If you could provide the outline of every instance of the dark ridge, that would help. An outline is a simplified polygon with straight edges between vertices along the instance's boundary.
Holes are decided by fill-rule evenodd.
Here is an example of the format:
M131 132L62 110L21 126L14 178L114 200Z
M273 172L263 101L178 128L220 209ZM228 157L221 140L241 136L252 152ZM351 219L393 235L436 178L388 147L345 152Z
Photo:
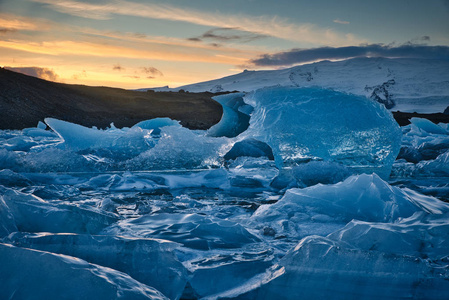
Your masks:
M415 113L408 113L396 111L397 112L392 112L395 119L400 126L405 126L409 124L410 124L410 119L414 117L423 118L427 119L431 121L436 124L441 123L449 123L449 114L441 113L424 114L413 112Z
M117 128L130 127L141 121L159 117L168 117L180 121L183 126L192 129L207 129L220 121L222 114L222 106L210 98L214 93L141 92L109 87L93 87L81 85L73 85L51 82L0 68L0 129L21 129L29 127L35 127L39 121L43 121L47 116L71 122L89 127L96 126L100 128L107 128L112 121Z

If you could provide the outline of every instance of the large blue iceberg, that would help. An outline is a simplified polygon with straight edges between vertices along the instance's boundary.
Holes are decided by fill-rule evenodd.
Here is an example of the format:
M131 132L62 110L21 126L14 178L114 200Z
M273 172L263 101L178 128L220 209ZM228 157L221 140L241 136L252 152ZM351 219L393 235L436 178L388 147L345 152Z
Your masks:
M388 177L393 163L399 151L401 142L401 131L391 114L382 105L368 99L329 90L308 88L289 88L281 87L257 90L245 97L245 102L254 107L254 111L251 116L249 129L241 135L257 139L267 143L273 150L278 167L292 165L313 159L333 161L358 169L364 172L375 172L384 178Z

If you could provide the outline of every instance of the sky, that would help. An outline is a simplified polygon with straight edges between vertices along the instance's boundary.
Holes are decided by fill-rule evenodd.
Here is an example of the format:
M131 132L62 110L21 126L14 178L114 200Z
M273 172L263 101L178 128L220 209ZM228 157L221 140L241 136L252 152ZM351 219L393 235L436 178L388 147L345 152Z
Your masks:
M440 58L449 59L449 0L374 0L317 0L313 1L291 0L168 0L164 1L138 0L0 0L0 66L45 79L64 83L109 86L131 89L165 86L175 87L235 74L244 70L276 69L323 60L337 60L363 56Z

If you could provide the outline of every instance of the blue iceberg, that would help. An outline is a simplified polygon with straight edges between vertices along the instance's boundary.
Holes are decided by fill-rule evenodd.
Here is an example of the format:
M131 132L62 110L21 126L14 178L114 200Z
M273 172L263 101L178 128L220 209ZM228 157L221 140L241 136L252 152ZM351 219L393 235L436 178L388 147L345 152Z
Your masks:
M251 116L249 129L242 134L245 137L251 137L267 143L273 150L276 162L279 167L292 165L311 160L319 160L334 161L365 172L375 172L384 178L388 177L401 145L401 131L391 114L380 104L368 99L329 90L308 88L290 88L281 87L258 90L246 96L244 101L254 107L254 111Z

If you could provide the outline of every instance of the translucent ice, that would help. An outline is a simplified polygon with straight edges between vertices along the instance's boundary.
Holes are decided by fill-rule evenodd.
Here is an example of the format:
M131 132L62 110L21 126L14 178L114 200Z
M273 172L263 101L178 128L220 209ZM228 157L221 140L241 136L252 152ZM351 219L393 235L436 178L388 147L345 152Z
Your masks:
M5 203L14 219L16 225L19 231L30 232L48 232L59 233L63 232L78 233L88 233L93 234L97 233L107 226L115 222L118 218L114 215L88 208L84 208L79 206L64 204L52 204L38 197L31 195L8 189L0 189L4 203Z
M398 299L406 297L412 299L445 299L449 297L449 281L447 281L447 261L435 264L430 264L426 261L413 257L402 255L387 254L380 252L354 249L343 243L336 242L327 238L315 236L306 237L293 249L269 272L255 284L245 287L250 289L257 285L261 286L240 296L243 299L319 299L323 298L336 299ZM241 291L246 289L242 286Z
M0 291L0 298L5 299L62 299L119 299L168 299L156 290L135 280L128 275L112 269L92 264L80 259L64 255L59 255L46 252L27 249L0 243L0 280L2 284Z
M269 159L274 160L272 149L265 143L251 138L247 138L234 144L230 151L225 154L224 157L225 160L229 160L233 159L234 160L238 157L244 156L253 157L265 157Z
M260 224L269 224L278 234L287 233L292 236L298 236L302 237L312 234L326 235L340 228L353 219L378 222L394 222L400 218L409 217L415 212L423 210L435 213L440 213L446 209L446 205L437 199L429 197L418 198L414 195L410 195L397 187L393 187L374 174L370 175L364 174L350 177L344 181L333 185L317 185L303 189L289 189L280 201L271 205L262 205L250 219Z
M372 250L385 253L403 255L436 261L444 258L448 255L449 243L447 237L449 234L449 215L447 212L443 214L430 214L423 212L419 212L408 218L403 219L396 223L373 223L354 220L347 224L344 228L329 235L328 238L349 244L351 247L363 250Z
M90 128L60 120L50 118L46 118L45 121L49 127L53 130L62 138L64 147L77 151L87 149L109 149L115 151L124 151L136 154L146 150L155 145L150 135L151 131L143 129L139 127L120 129L113 127L107 130L99 130L94 128Z
M231 146L228 138L214 138L205 136L201 133L195 132L182 127L172 126L166 126L161 129L161 134L156 145L152 148L125 162L123 166L128 170L158 170L181 169L189 169L217 167L221 165L221 157L228 151Z
M113 236L99 236L68 234L56 234L42 233L38 234L20 233L13 233L4 242L17 246L76 257L98 265L111 268L125 273L142 283L155 288L171 299L180 299L187 280L187 273L184 267L175 257L173 251L179 245L168 241L152 239L138 239Z
M244 136L252 137L267 143L273 150L276 162L278 166L294 164L305 160L316 159L335 161L350 167L359 168L365 171L375 172L384 178L388 177L393 163L399 151L401 139L401 131L390 113L380 104L365 98L322 89L286 88L269 88L256 91L245 97L245 102L255 107L251 117L249 129L243 133Z
M414 117L410 119L410 122L415 126L424 131L428 133L437 134L449 134L449 132L444 128L434 123L429 120L422 118L418 118Z
M105 229L102 234L110 234L137 237L149 237L165 239L180 243L187 247L197 249L206 250L220 248L236 248L241 247L246 244L258 241L259 239L250 233L242 226L234 222L213 217L196 214L177 214L161 213L141 217L133 220L129 220L121 221L117 224Z
M176 121L169 118L157 118L149 120L143 121L142 121L134 125L133 128L138 127L144 129L151 130L151 134L155 136L160 135L162 126L163 127L170 126L178 126L180 127L182 125L179 125L179 121Z
M223 110L223 114L220 122L215 125L208 130L208 136L219 137L223 136L228 137L235 137L244 131L248 128L249 124L250 117L248 113L248 106L243 99L244 93L234 93L231 94L216 96L213 99L222 105Z

